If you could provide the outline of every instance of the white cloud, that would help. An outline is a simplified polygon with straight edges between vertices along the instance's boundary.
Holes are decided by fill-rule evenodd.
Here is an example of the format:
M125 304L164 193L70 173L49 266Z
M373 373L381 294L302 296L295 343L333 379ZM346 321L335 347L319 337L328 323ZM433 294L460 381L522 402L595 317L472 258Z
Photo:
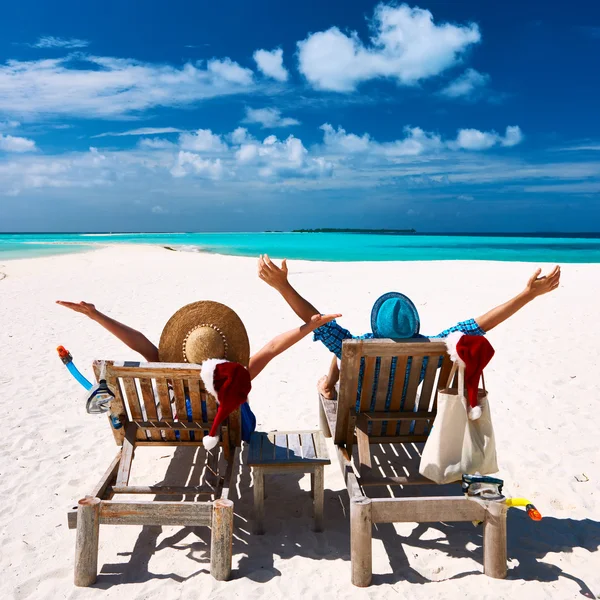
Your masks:
M487 85L490 79L488 74L481 73L471 68L469 68L460 76L452 82L440 92L441 94L451 98L464 97L469 97L475 92L481 89Z
M203 158L199 155L191 152L179 151L176 163L171 170L171 174L175 177L182 177L192 173L200 177L217 180L221 178L224 171L221 159L212 160Z
M336 130L330 125L326 123L320 127L324 132L324 144L328 150L344 154L367 153L381 155L389 157L417 156L425 153L439 151L445 147L439 135L425 131L418 127L405 127L405 138L389 142L381 143L373 140L366 133L359 137L353 133L349 134L341 127Z
M440 136L431 132L427 132L418 127L405 127L406 138L390 143L382 144L383 152L389 156L417 156L426 153L440 151L444 146Z
M520 143L523 139L523 135L519 126L507 126L504 138L494 131L489 132L485 132L475 129L460 129L454 144L458 149L473 150L483 150L488 149L498 144L508 147L514 146Z
M26 138L0 134L0 151L21 153L26 152L30 152L36 150L36 145L33 140Z
M9 194L14 195L28 189L59 188L91 188L104 185L110 185L115 178L115 174L126 167L126 162L121 154L118 160L111 161L103 154L93 147L89 151L73 153L55 156L46 156L40 155L28 156L24 155L5 162L0 161L0 188L6 190Z
M291 135L283 139L273 135L258 140L241 126L226 135L200 129L193 133L182 133L174 142L158 137L142 138L130 149L100 149L56 155L30 154L13 154L0 160L0 189L6 194L18 194L28 190L111 187L130 197L157 190L195 195L209 183L196 186L194 179L210 183L210 190L224 194L244 194L251 189L267 191L272 186L282 185L305 189L364 189L382 185L418 189L451 185L470 185L513 180L600 179L600 164L576 164L530 165L516 160L478 152L461 153L460 161L456 160L456 153L462 150L455 140L444 140L439 134L416 127L406 127L402 136L395 140L382 142L363 132L358 135L326 124L321 127L324 142L309 147L299 138ZM495 135L496 144L513 142L521 131L515 126L503 136ZM468 194L470 189L452 194ZM147 206L162 205L159 200Z
M469 46L479 42L481 38L477 24L457 25L446 23L435 25L431 11L410 7L405 4L399 6L380 4L376 8L371 24L372 34L369 44L364 44L356 32L344 33L336 27L309 35L305 40L298 43L299 70L316 89L344 92L352 91L362 82L377 78L391 78L404 85L413 85L424 79L437 75L458 62L461 56Z
M152 149L176 149L177 145L169 140L162 138L142 138L137 145L141 148Z
M251 70L243 68L229 59L209 61L205 67L203 63L188 63L181 67L108 57L72 55L63 58L32 61L20 61L10 60L0 66L0 111L8 116L30 119L58 116L111 119L135 116L141 112L159 106L185 106L204 99L256 91Z
M320 128L324 133L324 144L330 149L340 151L346 153L355 153L368 151L372 144L370 136L366 133L361 136L352 133L348 134L344 129L340 127L336 130L329 123L325 123Z
M197 152L223 152L227 150L227 146L220 135L213 134L211 130L205 129L200 129L192 133L184 133L179 136L179 144L182 149Z
M167 214L169 211L163 207L159 205L155 205L157 206L152 207L151 212L155 214Z
M295 176L312 177L329 176L333 169L333 165L322 157L318 156L312 158L300 139L290 135L286 140L280 141L276 136L272 135L264 139L262 143L256 140L248 141L240 146L235 155L238 164L244 167L250 166L257 171L261 178L267 178Z
M272 108L262 108L258 109L246 108L246 116L242 122L250 124L255 123L261 124L263 128L281 128L298 125L301 123L296 119L288 117L282 117L280 109Z
M48 48L54 48L77 49L86 47L89 45L89 41L74 38L68 39L52 36L43 36L34 44L28 44L32 47L45 49Z
M419 127L404 127L404 137L393 141L385 142L379 142L373 139L366 133L360 136L352 133L348 133L339 126L337 130L331 125L327 123L319 127L323 132L323 149L329 155L333 154L338 157L360 155L361 159L375 160L382 159L397 163L413 157L426 156L442 156L450 151L467 150L485 150L499 144L508 147L518 144L523 138L522 132L518 126L508 126L504 136L499 135L495 132L484 132L474 129L459 129L456 140L444 140L438 133L428 132Z
M499 137L497 133L493 132L485 132L475 129L461 129L458 133L456 143L458 148L469 150L481 150L490 148L498 143Z
M583 145L568 147L561 148L560 150L576 151L600 151L600 144L585 144Z
M517 145L523 141L523 135L519 126L507 126L504 139L500 140L501 145L505 146L510 147Z
M238 145L243 143L249 140L251 136L249 134L247 129L242 127L237 127L232 133L228 135L228 139L234 144Z
M251 85L253 81L253 73L250 69L242 67L237 63L228 58L221 60L214 59L208 62L207 70L224 80L224 81L247 86Z
M9 120L5 121L0 121L0 131L4 131L16 129L20 127L20 122L12 120Z
M265 75L282 82L287 81L289 74L283 64L283 50L279 48L272 51L262 50L263 49L255 51L253 57L259 70Z
M171 127L156 128L150 127L146 127L120 132L107 132L91 136L91 138L99 138L112 136L116 137L125 136L137 136L161 134L174 133L181 133L185 130Z

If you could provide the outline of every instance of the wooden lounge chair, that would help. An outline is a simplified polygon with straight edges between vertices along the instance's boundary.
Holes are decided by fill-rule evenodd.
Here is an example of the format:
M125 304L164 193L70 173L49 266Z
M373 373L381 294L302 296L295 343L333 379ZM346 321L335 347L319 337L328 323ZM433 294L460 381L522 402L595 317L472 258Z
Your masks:
M106 380L116 397L111 403L111 414L117 415L122 425L119 429L111 428L116 442L120 449L104 475L91 494L82 499L68 515L69 528L77 528L74 580L76 586L90 586L96 581L99 531L99 525L207 526L211 528L211 573L217 580L227 580L231 572L233 516L233 503L229 497L239 450L241 428L239 411L234 412L221 428L221 444L207 453L203 480L180 486L153 484L148 486L128 485L135 451L142 446L184 446L201 447L204 433L209 430L217 409L215 399L205 391L200 375L200 366L187 364L120 362L106 361ZM112 499L119 495L183 496L192 501L120 501ZM190 400L192 417L190 422L186 412L186 397ZM222 477L219 472L219 462L227 464ZM95 375L99 376L100 362L94 362ZM221 452L225 460L219 461Z
M321 428L328 437L333 436L350 499L352 584L363 587L370 585L372 577L372 527L373 523L470 521L483 523L484 572L491 577L502 578L506 577L506 505L499 502L475 500L464 496L439 496L407 495L408 485L438 485L418 474L420 451L435 418L438 391L444 388L450 374L452 364L446 352L445 342L438 340L406 341L374 340L344 340L340 373L338 401L319 398ZM386 497L369 497L368 491L386 492L386 486L391 493ZM394 380L389 377L393 358L396 365ZM358 398L361 361L364 361L360 394ZM421 385L420 374L426 357L425 375ZM407 360L411 360L410 373L406 376ZM380 365L379 376L375 377L376 365ZM386 399L390 403L386 411Z

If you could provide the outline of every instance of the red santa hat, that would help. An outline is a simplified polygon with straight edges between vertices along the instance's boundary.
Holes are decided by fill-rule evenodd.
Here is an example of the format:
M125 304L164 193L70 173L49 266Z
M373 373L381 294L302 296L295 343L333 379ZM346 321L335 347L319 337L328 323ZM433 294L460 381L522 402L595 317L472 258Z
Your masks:
M238 363L219 359L208 359L203 362L201 368L201 377L207 391L218 400L218 408L208 436L204 436L203 445L208 450L212 449L219 443L219 428L222 422L234 411L247 401L251 388L251 381L249 372L244 366Z
M488 340L484 336L476 335L465 335L461 332L453 332L446 339L446 344L451 360L465 368L465 383L469 404L471 408L470 419L478 419L481 415L481 409L478 405L478 392L479 382L483 371L493 356L495 352Z

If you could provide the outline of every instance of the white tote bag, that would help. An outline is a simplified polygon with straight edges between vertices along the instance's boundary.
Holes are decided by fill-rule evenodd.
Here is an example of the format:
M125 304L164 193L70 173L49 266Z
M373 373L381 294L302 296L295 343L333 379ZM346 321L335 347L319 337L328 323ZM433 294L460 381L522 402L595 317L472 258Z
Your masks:
M483 413L477 420L469 420L467 407L468 403L464 380L464 367L454 364L446 388L438 392L437 413L433 426L423 450L419 470L420 474L437 483L442 484L460 481L463 474L492 474L498 471L495 440L485 383L482 390L478 390L478 402ZM450 388L452 380L458 368L458 389Z

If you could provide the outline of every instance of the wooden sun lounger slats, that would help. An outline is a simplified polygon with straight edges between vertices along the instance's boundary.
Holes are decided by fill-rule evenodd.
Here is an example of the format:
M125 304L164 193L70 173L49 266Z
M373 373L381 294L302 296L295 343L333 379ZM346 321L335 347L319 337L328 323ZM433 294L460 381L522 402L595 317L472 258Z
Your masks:
M126 377L121 379L122 384L128 406L130 408L132 419L137 420L143 420L144 416L142 412L141 405L134 379L129 377ZM144 430L137 430L137 439L142 440L148 439Z
M396 369L392 392L391 400L389 408L390 411L399 411L401 407L405 381L408 356L399 356L396 360ZM385 431L382 430L382 435L393 435L396 430L396 421L388 421Z
M360 406L361 411L369 410L371 407L373 393L374 377L377 358L375 357L369 357L365 359L365 365L361 391Z
M289 459L293 459L296 457L300 459L303 457L300 436L300 434L295 433L291 433L287 435L288 439L288 453Z
M103 501L100 511L100 524L124 524L139 525L184 526L188 527L199 526L207 526L211 525L212 508L210 504L186 502L154 501L119 502L113 501Z
M252 435L255 440L251 445L246 464L250 466L260 464L265 466L283 464L289 465L295 462L306 464L307 460L316 464L329 464L330 460L326 449L312 431L277 431L270 434L263 432L256 432Z
M413 411L417 400L417 389L419 385L420 375L422 367L423 357L419 356L414 356L412 359L412 363L410 372L403 406L401 407L404 412L409 413ZM400 422L399 435L408 435L410 431L411 423L412 422L403 420Z
M444 341L434 339L416 342L412 341L377 339L367 339L365 340L358 340L360 347L360 354L365 357L377 356L381 357L386 356L421 356L421 357L433 355L442 356L446 354L446 346ZM355 344L357 340L348 340L344 342L350 346Z
M331 432L333 435L335 443L345 443L347 438L349 413L350 409L356 403L359 376L360 358L360 344L355 344L349 345L347 340L342 343L348 347L344 349L341 362L341 371L347 374L343 379L341 378L339 384L338 409L335 427ZM343 398L343 404L339 403Z
M184 363L151 363L129 362L113 362L111 365L111 372L117 377L146 378L155 379L159 377L163 377L166 369L169 373L169 378L174 379L182 379L195 378L199 377L201 366Z
M158 421L158 415L157 406L158 400L155 396L152 387L151 380L145 379L140 379L140 388L142 396L142 400L145 407L146 415L146 419L149 421ZM149 439L156 441L160 441L162 438L160 431L152 430L148 432Z
M133 494L172 495L199 495L212 496L215 492L214 487L204 486L169 486L163 485L141 486L132 486L126 485L122 486L114 485L113 492L121 494Z
M391 371L392 357L387 356L379 359L379 365L380 367L374 405L374 410L378 412L384 411L385 409L388 393ZM380 434L383 424L375 425L374 433Z
M302 433L301 436L302 451L304 459L317 459L317 451L315 447L315 442L312 433Z
M192 415L192 419L195 421L202 421L201 389L200 388L200 384L197 380L191 379L186 380L187 388L190 400Z
M159 429L160 430L164 430L183 431L190 430L195 432L210 429L212 422L203 422L177 421L173 420L169 421L162 421L158 420L156 421L133 421L138 428L150 431Z
M159 401L161 420L165 421L169 421L173 420L173 415L167 379L164 377L156 377L156 388ZM167 442L176 440L175 432L170 431L164 431L164 438Z
M414 432L416 435L425 434L430 420L431 422L433 411L429 411L429 407L432 403L433 398L432 396L437 376L439 360L429 359L428 361L422 386L419 401L416 406L418 412L424 414L429 414L429 418L426 420L421 419L416 422L414 426Z
M183 423L188 421L187 408L185 399L184 380L180 379L174 379L172 382L172 387L175 400L176 413L178 421ZM180 431L180 441L190 441L190 436L188 431Z
M435 413L428 411L406 412L408 411L398 411L394 412L371 412L363 413L366 418L370 421L409 420L428 420L435 417Z

